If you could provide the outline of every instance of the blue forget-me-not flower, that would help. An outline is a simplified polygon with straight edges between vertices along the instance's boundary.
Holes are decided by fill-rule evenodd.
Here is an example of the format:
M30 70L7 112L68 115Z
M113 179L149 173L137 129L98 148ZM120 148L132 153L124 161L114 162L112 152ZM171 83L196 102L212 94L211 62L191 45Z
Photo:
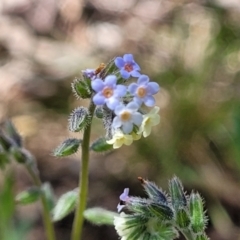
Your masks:
M140 76L140 72L139 74L140 69L139 65L135 62L132 54L126 54L122 57L117 57L114 62L115 62L116 66L119 68L121 75L124 79L128 79L130 76L135 77L136 77Z
M118 98L122 97L126 95L126 86L122 85L117 85L117 77L114 75L110 75L106 77L104 81L100 78L96 79L91 82L92 89L96 92L96 94L93 98L93 102L97 105L102 105L106 104L109 109L114 110L120 103Z

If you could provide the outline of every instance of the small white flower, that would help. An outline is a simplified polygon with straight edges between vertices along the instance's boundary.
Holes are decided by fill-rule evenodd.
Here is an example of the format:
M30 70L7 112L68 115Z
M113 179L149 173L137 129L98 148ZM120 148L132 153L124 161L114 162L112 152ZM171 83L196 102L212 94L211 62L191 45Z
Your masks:
M143 133L143 136L146 137L150 135L152 127L158 125L160 121L160 115L157 113L159 112L160 108L155 106L150 112L144 115L143 114L143 119L142 123L138 132L138 134Z
M121 131L116 131L113 136L113 138L105 142L109 143L107 144L112 144L114 149L120 148L123 144L127 145L128 146L132 144L133 140L133 139L132 135L122 133Z
M113 121L112 125L113 129L116 129L121 128L123 132L123 133L128 134L132 132L134 125L139 126L141 125L143 118L142 114L138 112L139 106L138 104L134 102L130 102L125 106L124 104L120 104L116 107L114 111L116 115L116 116Z

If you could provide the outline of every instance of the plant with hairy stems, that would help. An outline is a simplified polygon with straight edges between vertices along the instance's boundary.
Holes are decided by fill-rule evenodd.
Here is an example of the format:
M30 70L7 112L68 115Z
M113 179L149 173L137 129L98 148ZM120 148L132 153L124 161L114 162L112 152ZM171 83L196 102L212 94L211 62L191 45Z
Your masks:
M117 207L119 213L124 209L127 209L129 213L122 213L114 218L114 224L117 231L122 240L142 240L146 239L153 240L170 240L178 238L180 231L187 240L205 240L209 239L205 233L207 221L203 206L203 200L198 193L192 192L189 197L184 191L182 184L176 176L169 181L169 195L167 194L154 183L140 177L139 179L148 197L149 198L144 198L129 196L129 189L125 188L123 193L120 196L120 202Z
M126 54L122 57L118 57L112 60L107 64L100 64L98 68L83 70L81 78L73 80L72 87L73 93L80 99L90 99L88 108L79 106L70 114L68 126L70 131L75 132L83 131L83 138L70 138L65 140L54 150L53 154L58 157L64 157L76 153L81 147L81 166L79 174L79 184L77 188L62 195L57 202L49 185L41 183L34 158L30 152L23 148L21 138L9 122L5 127L6 133L0 132L0 167L4 167L9 162L8 155L12 156L15 160L26 167L36 186L19 194L16 198L17 204L29 204L41 198L44 210L43 214L48 240L55 240L55 236L52 221L59 221L75 209L75 216L72 229L71 240L77 240L81 239L84 218L95 224L114 224L117 231L122 240L148 239L152 240L163 239L169 240L177 238L179 230L188 240L204 240L208 239L204 231L207 222L203 208L203 202L199 194L192 193L188 197L184 192L181 182L175 177L170 181L169 188L170 192L169 196L160 189L152 182L139 178L149 198L142 198L129 196L129 189L125 189L120 198L120 203L117 208L121 211L126 208L131 212L119 214L99 208L95 208L86 210L88 190L88 175L89 151L104 152L119 148L123 145L130 145L135 141L150 135L152 127L160 123L159 107L155 106L155 100L153 95L157 94L160 88L156 82L151 82L148 76L141 74L141 70L131 54ZM90 144L90 138L92 121L95 117L101 120L106 131L105 137L101 136Z

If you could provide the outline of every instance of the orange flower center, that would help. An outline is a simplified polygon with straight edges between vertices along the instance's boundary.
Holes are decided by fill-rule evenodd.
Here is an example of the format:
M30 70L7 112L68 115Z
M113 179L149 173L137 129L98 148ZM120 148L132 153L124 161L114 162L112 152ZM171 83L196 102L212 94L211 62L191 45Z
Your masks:
M122 113L121 116L121 120L124 121L129 121L131 117L131 114L127 111L126 111Z
M142 98L145 97L146 93L146 89L142 87L139 87L137 90L137 95Z
M131 72L133 70L133 66L129 64L125 64L124 68L127 72Z
M110 98L113 94L113 90L111 88L108 87L104 88L103 93L103 94L106 98Z

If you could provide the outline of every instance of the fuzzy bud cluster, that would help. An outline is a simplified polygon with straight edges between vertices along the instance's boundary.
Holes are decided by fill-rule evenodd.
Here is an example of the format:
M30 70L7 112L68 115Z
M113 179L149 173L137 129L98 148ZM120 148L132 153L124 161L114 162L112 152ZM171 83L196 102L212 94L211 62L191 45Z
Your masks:
M175 239L179 236L179 232L186 236L191 236L191 239L196 240L200 239L207 240L208 238L205 233L205 229L207 221L203 207L203 201L198 193L191 193L189 197L184 191L182 184L178 178L175 177L169 181L169 195L167 194L154 183L139 177L139 179L148 197L144 198L129 196L129 190L127 187L120 196L120 202L117 207L120 214L119 216L115 217L114 224L117 231L122 240L129 239L134 240L145 239L168 240ZM128 209L127 213L121 212L124 209Z

